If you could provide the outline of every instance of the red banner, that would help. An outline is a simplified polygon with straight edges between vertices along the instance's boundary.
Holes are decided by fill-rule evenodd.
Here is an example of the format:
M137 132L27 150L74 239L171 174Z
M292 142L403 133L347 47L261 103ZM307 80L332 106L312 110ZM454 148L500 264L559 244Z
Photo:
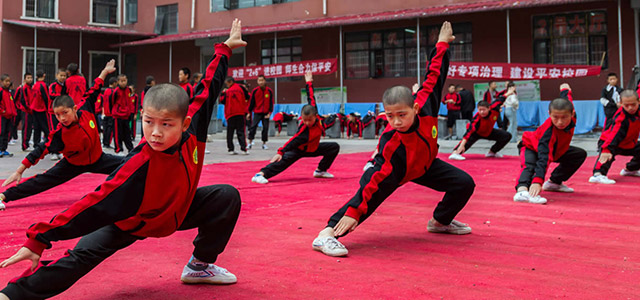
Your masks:
M599 75L601 71L601 66L581 65L555 65L533 64L486 63L460 62L452 62L449 67L448 78L455 79L463 79L476 80L480 79L497 80L515 80L538 79L548 79L571 78L594 76Z
M234 79L239 80L256 79L259 75L263 75L268 78L298 76L304 76L304 73L308 70L312 71L314 75L324 75L336 72L337 68L337 58L330 58L332 59L327 59L304 61L266 65L256 66L250 66L233 68L229 68L228 72L228 76L232 76Z

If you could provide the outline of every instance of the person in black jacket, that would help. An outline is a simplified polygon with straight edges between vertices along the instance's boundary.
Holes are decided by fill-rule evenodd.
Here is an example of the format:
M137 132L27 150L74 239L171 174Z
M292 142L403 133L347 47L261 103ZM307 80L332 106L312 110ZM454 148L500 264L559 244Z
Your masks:
M614 121L613 118L614 115L620 106L620 94L623 90L618 85L619 78L616 73L609 73L607 77L607 86L604 87L601 93L600 101L604 107L605 118L605 127L609 127L610 124Z
M476 105L475 100L473 93L466 89L460 85L456 85L456 89L461 98L461 119L465 119L471 121L473 118L473 113Z

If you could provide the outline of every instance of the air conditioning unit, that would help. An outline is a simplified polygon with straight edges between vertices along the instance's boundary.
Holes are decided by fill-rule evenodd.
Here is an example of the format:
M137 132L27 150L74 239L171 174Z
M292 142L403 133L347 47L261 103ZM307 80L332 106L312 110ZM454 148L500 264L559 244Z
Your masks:
M239 0L224 0L224 8L228 10L235 9L237 9L239 5Z

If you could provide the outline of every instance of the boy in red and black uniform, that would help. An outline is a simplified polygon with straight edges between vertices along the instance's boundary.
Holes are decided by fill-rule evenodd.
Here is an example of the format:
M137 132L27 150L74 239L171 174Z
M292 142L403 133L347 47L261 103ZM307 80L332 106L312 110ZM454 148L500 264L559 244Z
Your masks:
M465 224L453 219L465 205L473 193L475 185L472 178L463 171L437 158L438 150L437 137L438 113L441 101L441 91L445 82L449 66L449 43L454 40L450 22L444 22L436 46L431 53L427 62L425 79L415 98L407 87L397 86L387 89L383 97L384 109L389 119L389 125L380 139L374 165L366 170L360 180L360 187L352 199L336 212L329 220L326 228L322 230L313 242L313 249L330 256L344 256L349 252L336 238L347 234L372 215L379 205L401 186L409 182L413 182L446 193L434 211L433 218L428 221L427 231L437 233L470 234L472 229Z
M0 295L12 299L42 299L52 297L63 292L108 257L138 241L150 237L166 237L177 231L198 228L197 236L193 243L195 247L192 258L183 269L181 280L186 283L228 284L237 282L236 276L213 264L223 251L231 235L240 211L240 196L236 189L228 185L198 186L204 160L204 151L208 126L218 94L227 71L228 61L234 47L246 45L240 36L240 24L234 20L231 37L223 44L216 45L214 55L201 82L202 87L190 105L186 94L177 85L163 84L152 88L147 95L143 112L144 139L117 170L113 172L101 186L57 215L49 222L36 223L27 230L28 240L16 255L0 263L1 268L23 260L30 260L39 266L10 282ZM39 262L40 255L56 241L72 239L82 237L73 250L68 250L63 257L52 262Z
M31 138L33 130L33 114L31 108L31 85L33 81L33 77L31 73L28 72L24 74L24 80L22 85L16 89L15 94L15 100L18 108L22 114L22 142L21 146L23 151L27 151L29 147L29 141ZM37 142L40 143L39 139Z
M35 145L33 151L27 155L18 169L1 186L6 186L15 181L17 185L8 189L0 194L0 200L6 202L17 200L37 194L62 184L86 172L105 174L111 174L122 162L122 158L102 152L97 124L94 113L95 103L107 74L115 70L115 61L111 60L96 79L93 87L89 90L81 107L75 105L73 99L66 95L58 96L53 103L54 110L60 123L54 131L52 131L47 142ZM50 169L29 179L24 182L20 183L24 171L37 163L49 153L61 153L64 157ZM5 205L0 201L0 209L4 209Z
M182 87L190 98L192 98L194 94L194 86L191 85L189 81L190 81L191 73L189 68L185 67L183 67L183 68L179 70L178 76L180 87Z
M49 135L49 126L47 120L48 108L50 104L50 99L48 95L48 88L44 82L46 74L41 70L36 71L36 82L33 86L30 107L33 113L34 127L34 146L41 142L41 132L42 134L42 138L46 140Z
M350 139L356 134L358 134L359 139L362 139L363 125L362 123L360 114L356 112L353 112L349 114L346 128L347 130L347 138Z
M54 103L52 102L59 96L67 94L66 90L65 81L67 76L66 69L60 67L56 75L56 81L49 85L49 93L50 103ZM50 132L56 129L58 121L54 114L51 104L48 108L48 123Z
M617 112L620 105L620 93L624 90L618 86L618 77L616 73L609 73L607 76L607 85L602 89L600 101L604 108L605 118L605 127L609 127L614 121L613 115Z
M133 112L132 92L128 85L127 75L121 74L117 78L117 87L113 89L110 96L111 114L114 120L115 153L119 155L122 151L123 142L129 153L133 149L133 145L131 137L131 130L129 121L130 117Z
M226 89L222 91L220 98L220 102L225 105L224 109L224 113L227 123L227 139L228 153L233 155L238 154L235 150L233 139L234 131L237 135L238 141L240 145L240 149L244 155L248 154L246 140L245 136L246 122L245 116L248 114L248 105L249 93L234 81L233 77L227 77L225 81Z
M103 116L102 120L103 130L103 139L102 144L104 148L111 148L110 144L113 139L115 143L114 137L115 131L115 121L112 114L112 109L113 105L112 100L112 96L118 84L118 79L115 77L110 77L109 80L109 85L102 93L99 98L99 102L102 103Z
M80 103L83 99L87 86L86 80L83 76L79 74L79 69L78 65L74 63L70 63L67 67L67 77L68 77L65 81L66 91L69 96L73 99L77 106L81 104Z
M491 140L496 142L485 156L488 157L503 157L498 152L504 148L511 138L511 134L505 130L493 128L496 122L500 113L500 109L507 97L515 92L515 88L510 88L510 90L500 95L491 105L485 101L478 102L478 111L467 128L467 130L461 142L455 147L453 152L449 157L450 160L465 160L462 154L472 147L479 139L484 139Z
M279 136L281 132L282 128L282 124L285 122L288 122L292 120L296 117L296 115L292 113L280 112L276 113L275 113L273 117L273 121L275 122L275 126L277 131L276 135Z
M265 184L269 182L268 179L277 175L285 170L299 159L305 157L313 157L324 156L319 163L318 168L314 171L313 176L317 178L333 178L334 176L327 171L330 167L337 156L340 148L338 144L334 142L320 142L321 137L325 135L324 128L321 121L318 116L317 105L312 85L313 77L311 72L307 71L305 75L308 104L303 107L301 111L302 122L299 127L297 133L279 149L277 154L271 159L271 163L262 169L252 178L252 182L256 183Z
M452 138L453 134L453 127L458 119L460 118L461 114L461 106L462 100L460 95L456 91L456 87L454 84L450 84L448 88L448 92L441 102L447 105L447 112L448 110L447 120L448 136L444 138L447 140Z
M498 90L497 89L497 83L494 81L489 81L489 85L488 89L484 94L482 99L490 104L491 104L498 98L499 94ZM504 124L503 123L502 116L498 114L497 125L498 123L498 128L503 128Z
M0 81L2 85L2 89L0 89L0 157L10 157L14 155L8 152L7 149L13 125L13 121L17 114L15 103L12 95L9 89L11 85L11 80L8 74L4 74L0 77Z
M375 135L377 139L380 134L381 134L381 130L386 128L388 124L387 117L385 113L384 112L380 112L376 118L376 131Z
M526 202L538 204L545 204L548 200L540 196L540 190L571 193L575 190L563 184L577 171L587 157L586 150L570 145L574 132L576 120L571 89L568 84L561 84L560 89L560 97L552 101L549 106L549 118L535 131L525 132L519 145L522 170L516 188L517 192L513 199L517 202ZM551 162L560 163L552 173L549 180L545 182L546 171Z
M598 142L599 156L594 166L593 175L588 181L593 183L614 184L615 181L607 177L608 172L617 155L632 156L632 159L627 163L626 167L621 170L620 175L625 176L640 176L640 144L637 139L640 135L640 118L638 94L632 90L623 90L620 94L620 107L612 117L612 122L607 125L602 133Z
M253 112L253 121L249 130L249 149L253 144L253 140L255 137L257 129L259 123L262 122L262 135L263 149L268 149L266 142L268 141L269 119L273 110L273 92L270 88L266 86L266 79L264 75L259 75L257 80L258 86L251 93L249 108L249 114L246 119L251 119L250 116Z

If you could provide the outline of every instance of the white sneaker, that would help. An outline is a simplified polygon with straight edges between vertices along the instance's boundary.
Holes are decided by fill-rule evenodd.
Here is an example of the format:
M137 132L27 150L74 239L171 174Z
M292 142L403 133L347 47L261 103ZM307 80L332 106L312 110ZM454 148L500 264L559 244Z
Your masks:
M468 226L468 224L460 222L456 220L452 220L451 224L444 226L437 226L433 224L430 219L427 227L427 231L431 233L444 233L460 235L469 234L472 232L472 228Z
M30 140L28 143L30 147L33 147L34 145L33 140Z
M51 162L52 161L56 161L60 160L60 159L57 154L53 153L52 153L50 157Z
M59 160L63 159L64 157L62 153L59 153L58 156Z
M17 142L18 141L13 139L11 140L10 140L8 144L11 145L15 145Z
M315 170L313 174L313 177L318 178L334 178L334 175L331 174L326 171L319 171Z
M263 144L262 147L263 150L267 150L270 148L265 144Z
M449 160L453 160L462 161L466 159L465 157L461 155L456 153L452 153L449 157Z
M485 154L485 157L490 158L501 158L504 156L500 153L487 152L489 153Z
M252 149L253 143L249 143L247 146L247 149Z
M249 152L247 151L243 151L242 154L245 155L249 155Z
M557 184L550 181L546 181L543 185L543 190L546 191L556 192L573 193L574 191L575 190L563 184Z
M617 182L614 180L610 179L606 176L601 174L597 175L594 175L589 178L589 182L591 183L610 184L614 184Z
M263 175L257 174L253 176L251 180L252 182L262 184L267 184L269 182L267 178L266 179Z
M206 149L205 150L205 154L209 154L212 152L210 150Z
M318 237L313 241L312 246L313 250L320 251L326 255L335 257L344 256L348 255L348 251L345 246L338 241L335 237Z
M629 171L625 168L621 170L620 175L623 176L629 176L640 177L640 170L633 171Z
M192 270L187 264L183 269L181 277L181 281L184 283L193 284L201 283L214 284L232 284L237 282L237 277L224 268L217 266L213 264L209 264L205 270L200 271Z
M536 204L545 204L547 203L547 199L539 196L531 197L528 191L520 191L522 192L518 192L514 195L513 200L516 202L526 202Z
M231 155L236 155L239 153L235 151L228 151L228 154Z
M4 201L0 201L0 211L2 211L6 209L6 205L5 205Z
M368 161L365 165L363 169L363 171L365 171L370 168L374 166L374 163L370 161Z

